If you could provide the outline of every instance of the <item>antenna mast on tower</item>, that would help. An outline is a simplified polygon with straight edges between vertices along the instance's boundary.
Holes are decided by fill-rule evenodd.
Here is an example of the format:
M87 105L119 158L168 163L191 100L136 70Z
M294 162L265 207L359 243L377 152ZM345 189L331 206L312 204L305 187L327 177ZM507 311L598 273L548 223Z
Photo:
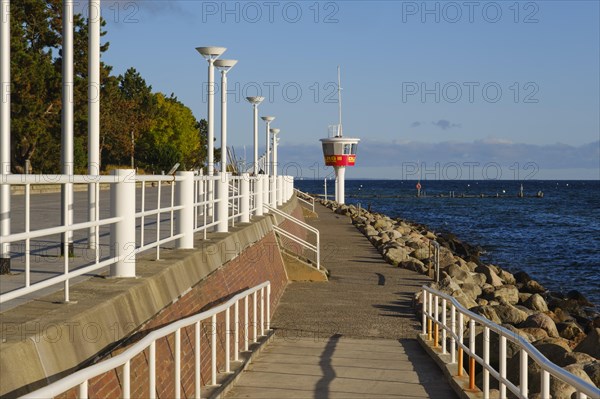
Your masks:
M342 137L343 133L342 124L342 101L341 92L342 88L341 87L341 83L340 66L338 66L338 102L339 114L338 135L340 137Z

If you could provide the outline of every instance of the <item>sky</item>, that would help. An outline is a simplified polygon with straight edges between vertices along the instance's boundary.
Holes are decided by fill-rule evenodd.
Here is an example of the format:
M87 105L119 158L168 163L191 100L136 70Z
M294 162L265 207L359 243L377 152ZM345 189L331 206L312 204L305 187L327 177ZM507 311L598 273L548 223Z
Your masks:
M110 50L102 56L118 75L133 65L156 91L174 94L200 118L206 118L207 63L194 49L199 46L222 46L228 49L221 58L238 59L238 64L229 72L228 119L228 142L240 157L252 158L253 123L251 106L244 97L261 94L267 98L259 107L260 115L275 115L273 126L281 129L280 156L282 171L306 178L324 178L333 172L324 166L319 139L328 136L328 126L337 123L337 66L341 66L344 135L361 138L356 166L346 171L347 178L411 179L424 172L431 179L600 179L600 9L598 1L295 1L199 1L193 0L129 1L102 0ZM220 91L215 102L215 136L220 142ZM264 152L265 124L259 121L259 152Z

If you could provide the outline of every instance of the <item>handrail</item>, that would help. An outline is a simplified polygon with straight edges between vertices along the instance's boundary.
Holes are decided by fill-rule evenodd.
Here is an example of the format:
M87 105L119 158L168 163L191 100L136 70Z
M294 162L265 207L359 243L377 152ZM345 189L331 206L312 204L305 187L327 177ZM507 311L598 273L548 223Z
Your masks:
M295 188L294 187L294 191L297 193L307 197L311 198L312 201L308 202L310 201L306 200L300 196L297 196L298 199L308 205L312 207L312 212L315 212L315 198L312 196Z
M87 394L87 382L91 379L121 366L129 368L129 362L136 356L148 348L152 349L157 340L174 333L180 334L180 329L196 325L196 344L199 343L199 323L210 318L215 322L216 315L223 312L229 313L230 309L238 304L240 300L245 299L259 291L263 294L266 287L267 304L270 304L270 281L266 281L254 287L237 294L226 302L209 310L174 322L150 333L123 352L116 356L78 371L35 391L20 397L24 399L51 398L61 394L75 387L80 385L80 393L83 385ZM265 320L265 312L261 310L261 332L264 332L264 326L266 321L266 330L270 330L270 306L267 310ZM216 346L212 353L213 377L213 385L215 384ZM196 377L199 382L200 362L197 358L196 369ZM212 328L212 335L214 340L217 333L217 323ZM239 324L236 319L236 331L235 338L239 337ZM122 386L130 387L130 382L124 378ZM152 395L156 392L155 387L151 387L149 391ZM261 294L262 306L265 306L265 297ZM175 381L176 390L181 381ZM245 336L247 346L248 337L247 330ZM196 391L196 397L200 397L200 392ZM237 345L234 355L237 359ZM255 329L254 343L257 338ZM228 329L225 329L228 338L229 338ZM179 358L180 354L176 352L175 356ZM230 360L226 358L227 365ZM200 386L195 386L198 391ZM244 327L248 328L248 322ZM197 356L201 353L197 350ZM129 397L124 393L123 397ZM128 372L126 377L130 377ZM247 321L247 313L245 316Z
M317 249L308 247L310 249L316 252L316 264L317 270L320 270L320 235L319 230L296 218L282 211L267 204L264 204L264 206L268 211L273 213L293 222L302 227L315 234L316 236L316 245L313 246Z
M463 349L469 356L471 360L469 365L470 389L474 388L475 372L474 362L476 361L490 374L500 382L500 397L505 397L505 388L509 388L517 397L524 399L528 398L527 380L528 376L527 356L531 357L542 369L542 398L550 397L550 375L574 387L579 393L579 398L584 399L588 396L594 398L600 398L600 389L577 377L550 361L525 339L511 331L463 307L455 298L427 286L423 286L423 335L427 334L428 340L432 340L432 321L435 325L433 341L436 348L439 344L438 326L442 328L443 335L441 341L443 354L447 353L446 346L446 332L450 332L451 342L451 362L455 364L455 345L458 345L458 376L462 375L462 353ZM500 358L500 371L496 370L488 363L489 355L489 330L497 333L500 338L500 349L502 356L506 357L506 338L521 348L521 355L520 385L518 388L506 378L506 359ZM484 326L484 359L475 353L475 321ZM467 316L470 320L469 324L470 332L469 346L463 344L463 316ZM446 309L448 301L451 305L451 324L448 328L446 317ZM484 396L489 397L489 389L488 376L484 374ZM442 298L442 309L441 322L439 318L439 298ZM456 310L459 314L458 333L456 331ZM435 309L431 306L435 298Z

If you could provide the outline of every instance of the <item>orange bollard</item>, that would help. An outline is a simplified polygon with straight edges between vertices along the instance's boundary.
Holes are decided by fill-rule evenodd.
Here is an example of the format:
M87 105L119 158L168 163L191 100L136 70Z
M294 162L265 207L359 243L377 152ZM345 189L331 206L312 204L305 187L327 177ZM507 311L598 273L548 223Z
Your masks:
M460 347L458 349L458 377L462 377L463 375L463 349L464 348Z
M428 341L431 341L432 339L432 323L431 319L428 319Z
M434 337L434 347L436 347L436 349L439 345L439 326L436 322L435 326Z
M469 390L475 390L475 359L472 357L470 357L469 362Z

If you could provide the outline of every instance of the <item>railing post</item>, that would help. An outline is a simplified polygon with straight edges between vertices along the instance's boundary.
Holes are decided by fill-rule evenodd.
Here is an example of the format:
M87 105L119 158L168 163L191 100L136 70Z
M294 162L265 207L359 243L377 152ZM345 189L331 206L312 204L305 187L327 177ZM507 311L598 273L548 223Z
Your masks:
M489 346L490 334L490 330L488 326L484 326L483 345L483 358L485 365L489 365L490 361ZM490 390L489 381L489 373L488 369L484 367L483 370L483 391L484 399L489 399L489 388Z
M434 325L434 346L436 349L439 345L439 297L436 295L434 299L435 300L434 307L434 320L435 318Z
M506 366L507 362L506 343L506 337L501 334L499 338L500 338L499 357L499 374L502 379L506 379ZM506 385L501 380L499 383L499 399L506 399Z
M270 323L271 315L270 311L271 297L271 289L270 282L267 286L267 294L266 313L266 329L270 331Z
M469 390L475 390L475 359L473 355L475 355L475 320L470 318L469 325L469 331L470 335L469 346L469 350L470 354L469 359Z
M182 249L194 249L194 172L187 171L177 172L177 176L182 176L183 180L178 183L176 187L176 203L184 207L177 212L176 225L176 234L183 234L182 238L178 239L177 248Z
M241 223L250 223L250 189L249 174L246 173L241 175L241 181Z
M442 354L446 354L447 352L447 346L446 341L447 333L446 329L447 325L447 313L446 309L447 303L446 299L442 299Z
M222 233L228 232L228 228L229 204L229 190L228 173L220 173L219 178L217 184L217 196L216 200L217 204L217 232Z
M283 193L283 182L284 184L283 176L277 176L276 179L277 179L276 186L276 200L277 206L281 206L283 203L283 197L282 199Z
M427 325L427 291L423 288L422 295L422 333L424 336L427 332L426 323Z
M270 197L269 202L271 206L275 208L277 206L276 193L276 178L272 176L269 176L270 193Z
M263 180L262 175L258 175L257 177L256 175L255 190L255 204L256 208L255 213L256 216L263 216L264 212L263 207L264 207L263 200Z
M456 309L455 305L451 302L451 363L455 363L456 361L456 338L455 340L456 332Z
M521 349L520 352L520 394L527 398L528 392L528 355L525 349Z
M125 169L113 170L113 176L117 177L117 182L111 186L111 217L120 217L122 220L111 225L110 246L111 257L119 257L119 260L110 267L110 277L135 277L136 273L135 254L136 239L135 222L136 205L135 170Z
M269 189L270 189L268 176L264 175L261 175L261 179L263 180L263 213L269 213L268 209L266 209L266 205L269 205Z
M459 342L458 351L458 355L457 374L458 378L463 376L463 348L462 346L463 342L464 328L463 313L459 311L458 320L458 325L459 329L458 334L458 344Z

